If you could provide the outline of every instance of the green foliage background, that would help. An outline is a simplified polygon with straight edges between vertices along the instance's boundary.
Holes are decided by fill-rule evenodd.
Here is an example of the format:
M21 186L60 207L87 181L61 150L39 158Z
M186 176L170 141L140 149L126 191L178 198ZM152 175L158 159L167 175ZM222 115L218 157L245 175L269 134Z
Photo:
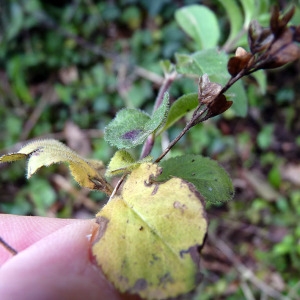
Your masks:
M108 163L115 150L102 140L103 129L121 108L141 108L150 113L159 87L159 81L163 75L160 65L162 59L174 60L175 53L190 53L197 50L197 45L181 30L174 17L175 11L182 6L201 2L192 0L174 1L169 0L159 1L133 0L111 1L75 0L71 1L21 0L1 1L0 6L1 20L0 43L0 154L11 152L30 139L52 137L64 141L76 151ZM247 91L249 109L246 118L236 117L231 111L194 128L184 137L173 151L171 155L202 154L218 160L231 175L236 189L235 199L226 205L209 208L210 236L203 250L204 282L198 292L198 299L240 299L244 297L244 282L235 262L222 253L222 245L216 244L216 238L221 237L233 251L235 259L253 271L257 277L268 285L278 288L292 299L300 299L299 271L300 267L300 181L299 148L300 144L299 101L299 61L283 69L268 72L266 90L263 95L252 77L244 81ZM29 181L25 180L24 163L0 166L0 213L65 217L91 217L105 202L105 197L101 193L82 191L69 179L67 168L62 165L42 170ZM226 8L217 1L204 1L214 12L222 29L220 40L221 46L231 33ZM183 78L171 87L170 96L172 101L186 93L197 92L197 86L194 80ZM175 137L185 124L184 119L168 130L161 142ZM258 17L261 22L266 22L272 1L260 1L266 7ZM257 298L263 294L263 289L249 283L249 288ZM161 151L161 144L157 142L152 154L155 158ZM299 8L292 22L300 24ZM281 1L283 7L292 1ZM76 128L75 132L70 130L70 125Z

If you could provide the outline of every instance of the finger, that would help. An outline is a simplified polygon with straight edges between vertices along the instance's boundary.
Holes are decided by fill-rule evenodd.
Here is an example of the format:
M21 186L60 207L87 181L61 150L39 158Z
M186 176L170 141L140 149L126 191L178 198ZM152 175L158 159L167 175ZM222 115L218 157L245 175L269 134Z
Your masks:
M99 269L91 263L91 257L89 252L90 246L90 242L87 236L93 231L94 221L75 221L68 224L48 235L25 249L4 264L0 270L0 294L2 300L15 299L97 299L120 299L119 295L107 281Z
M25 249L39 240L48 235L54 232L62 227L79 221L70 219L62 219L48 218L28 216L29 217L10 215L4 214L0 214L0 237L4 239L6 243L7 243L17 251L21 251ZM12 257L12 256L5 248L0 245L0 266L8 259Z

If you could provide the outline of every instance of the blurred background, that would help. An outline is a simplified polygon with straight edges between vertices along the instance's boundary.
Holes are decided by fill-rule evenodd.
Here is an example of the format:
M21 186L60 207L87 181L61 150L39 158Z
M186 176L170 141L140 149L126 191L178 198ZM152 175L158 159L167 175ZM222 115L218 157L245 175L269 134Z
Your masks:
M218 0L197 1L189 0L111 0L107 1L85 0L0 0L0 155L16 151L25 143L35 138L55 138L65 143L82 156L99 159L107 164L115 150L103 141L103 130L118 111L125 107L136 107L150 112L163 79L160 60L167 59L174 61L174 53L191 53L197 51L195 44L180 28L173 15L178 8L192 4L204 4L216 14L222 31L220 47L226 42L230 29L226 7ZM258 86L252 77L244 80L248 102L248 110L243 118L231 111L193 128L178 144L171 154L178 155L188 153L201 154L217 160L229 173L234 183L236 194L234 200L221 206L208 208L210 223L208 239L203 249L202 263L204 279L196 294L194 299L283 299L283 294L290 299L300 299L300 131L300 81L299 74L300 62L297 61L279 70L269 71L265 74L265 86ZM68 168L62 164L42 169L28 181L25 177L26 162L17 162L13 164L0 165L0 213L70 218L91 218L105 204L106 198L103 193L80 189L69 175ZM183 78L173 83L170 92L171 102L183 94L197 91L197 82L189 78ZM267 25L272 4L277 3L284 10L292 1L265 1L258 1L259 11L257 18L262 24ZM168 138L172 139L183 129L186 120L182 120L168 131ZM235 3L240 10L236 12L236 17L243 17L242 0L230 0L225 3ZM299 1L295 1L297 8L292 23L300 25ZM155 158L161 151L161 143L156 144L152 153ZM242 44L246 41L245 30L241 30L240 40Z

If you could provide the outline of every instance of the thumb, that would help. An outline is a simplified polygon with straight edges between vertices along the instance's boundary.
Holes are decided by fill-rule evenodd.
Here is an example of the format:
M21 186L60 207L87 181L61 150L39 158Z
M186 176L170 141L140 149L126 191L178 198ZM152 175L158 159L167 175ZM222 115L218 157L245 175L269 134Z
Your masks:
M6 262L0 269L0 295L2 300L15 299L22 299L26 300L39 299L98 299L122 299L119 295L96 266L91 263L91 256L89 252L90 247L90 243L87 237L92 231L95 225L93 221L82 221L74 222L63 227L39 240L11 259Z

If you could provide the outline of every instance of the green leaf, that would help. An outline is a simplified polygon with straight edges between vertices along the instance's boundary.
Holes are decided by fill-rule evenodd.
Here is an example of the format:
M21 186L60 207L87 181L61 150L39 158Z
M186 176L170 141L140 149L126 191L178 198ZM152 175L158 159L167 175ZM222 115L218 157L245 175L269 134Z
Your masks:
M267 87L267 83L266 72L264 70L259 70L250 75L253 76L257 82L259 87L260 92L263 96L266 92Z
M130 148L138 145L142 143L152 131L148 132L145 129L145 125L150 119L149 115L139 110L135 109L123 109L119 111L114 119L105 129L104 135L104 139L112 145L118 148Z
M0 159L0 163L11 162L29 157L28 158L27 178L29 178L39 169L43 166L49 166L56 163L67 162L69 166L72 175L77 182L82 186L91 189L100 190L109 195L112 193L112 188L100 174L100 170L104 167L102 162L94 160L85 159L57 140L50 139L48 140L37 140L30 143L21 148L17 153L13 153L1 156Z
M257 142L258 146L264 150L266 150L271 144L273 139L274 125L275 124L268 124L270 125L265 125L261 131L259 133L257 137Z
M228 43L231 41L235 40L238 34L243 28L243 19L242 12L236 0L231 0L223 1L219 0L219 1L224 7L226 11L229 20L230 26L230 32L226 43Z
M124 185L120 196L114 196L102 210L96 215L99 231L93 242L92 252L105 275L115 286L119 291L139 295L143 298L152 299L163 299L176 297L181 294L185 294L195 289L201 278L199 248L203 244L207 229L207 221L202 197L191 184L179 178L173 178L162 184L151 183L151 179L160 173L160 168L154 164L142 164L130 174Z
M227 70L228 55L224 52L216 49L212 49L208 50L203 50L195 53L191 55L180 54L176 54L177 68L178 73L201 76L204 74L208 74L210 81L218 83L224 86L230 78L230 76ZM247 97L242 81L238 81L224 94L228 99L233 101L232 109L237 116L243 117L246 115L248 106L247 103Z
M162 126L166 118L168 111L169 95L165 92L163 102L153 114L152 117L140 110L134 109L124 109L118 112L114 120L105 128L104 137L106 141L120 149L123 148L131 148L143 143L147 137L158 129Z
M47 216L47 212L49 215L49 213L48 209L55 203L56 199L56 194L49 182L45 179L37 179L35 180L30 182L29 187L31 200L34 205L34 208L36 215L43 216Z
M227 92L224 93L227 98L227 100L229 100L233 101L233 104L231 108L234 112L236 116L245 117L247 113L248 109L248 101L246 92L242 80L238 80Z
M255 17L256 13L259 13L257 2L258 2L261 4L262 1L252 0L240 0L241 3L243 8L244 16L245 14L244 21L244 28L248 28L249 25L252 19Z
M189 93L191 94L186 94L177 99L171 106L167 118L166 122L164 126L161 130L161 132L166 130L169 128L180 119L188 113L193 110L197 107L199 103L198 98L198 94L196 93Z
M200 49L207 49L216 47L218 43L220 36L220 31L217 19L215 15L211 10L204 6L200 5L190 5L177 10L175 14L175 18L178 23L182 28L197 44Z
M118 150L111 159L110 164L109 162L108 168L105 175L109 177L123 174L125 172L129 172L138 167L141 163L150 162L153 158L149 156L148 156L141 160L137 161L132 157L130 153L125 150Z
M227 70L228 55L224 51L220 51L217 49L210 49L196 52L191 55L181 54L175 53L177 72L183 74L201 76L206 73L212 81L219 83L224 85L230 77L230 76Z
M216 204L228 201L232 199L234 194L234 189L230 178L225 170L215 161L199 155L187 154L189 155L179 156L163 161L160 165L163 169L163 173L154 180L163 181L173 177L179 177L194 184L197 189L205 198L207 203L212 204Z
M160 61L160 65L162 69L164 74L170 74L174 69L174 65L170 62L172 61L165 59L167 60L162 60Z
M161 127L164 123L166 120L169 109L169 94L166 92L164 95L164 96L163 100L161 104L154 112L149 122L147 122L146 126L145 126L147 130L150 130L155 131Z

